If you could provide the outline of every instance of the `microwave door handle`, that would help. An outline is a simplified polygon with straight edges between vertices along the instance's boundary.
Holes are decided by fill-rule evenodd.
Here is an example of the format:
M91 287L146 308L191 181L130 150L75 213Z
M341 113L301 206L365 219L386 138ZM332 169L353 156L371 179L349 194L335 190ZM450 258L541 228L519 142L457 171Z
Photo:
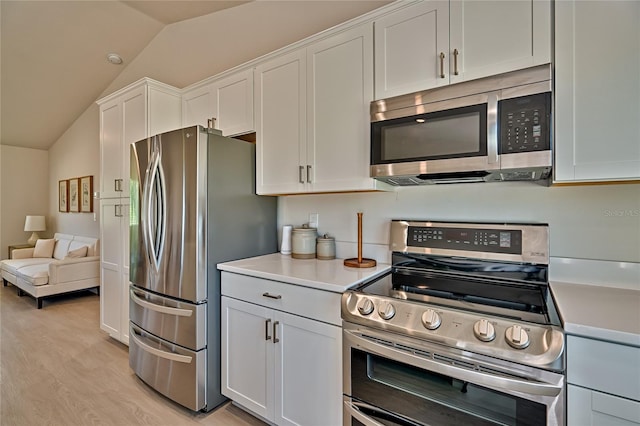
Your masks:
M487 149L488 165L496 169L499 168L498 143L498 95L496 92L488 94L487 105Z
M374 406L360 402L344 401L345 408L352 418L357 420L366 426L383 426L385 425L375 420L366 414L365 415L365 410L372 414L377 415L400 426L422 426L423 424L418 423L399 415L382 410Z

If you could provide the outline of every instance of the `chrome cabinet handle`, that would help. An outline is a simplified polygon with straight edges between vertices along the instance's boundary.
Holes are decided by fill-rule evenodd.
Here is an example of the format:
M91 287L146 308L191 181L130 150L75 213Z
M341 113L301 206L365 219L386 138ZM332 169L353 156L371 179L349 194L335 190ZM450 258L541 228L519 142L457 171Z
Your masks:
M263 293L262 296L269 298L276 299L280 299L283 297L280 295L273 295L267 292Z
M117 192L121 192L123 191L122 187L123 179L114 179L114 190Z
M279 323L279 321L275 321L273 324L273 340L274 344L279 342L281 340L277 338L277 326Z
M304 166L299 166L299 182L301 183L305 183L303 173L304 175Z
M122 205L115 205L114 208L114 216L117 217L122 217Z
M454 75L459 75L458 68L458 57L459 53L458 49L454 49L453 53L454 59Z
M445 55L442 51L439 56L440 60L440 78L445 78L444 69L444 63Z
M311 183L311 170L312 166L311 165L307 165L307 182L310 183Z
M271 340L271 336L269 334L269 326L271 322L271 319L267 319L265 322L265 340Z

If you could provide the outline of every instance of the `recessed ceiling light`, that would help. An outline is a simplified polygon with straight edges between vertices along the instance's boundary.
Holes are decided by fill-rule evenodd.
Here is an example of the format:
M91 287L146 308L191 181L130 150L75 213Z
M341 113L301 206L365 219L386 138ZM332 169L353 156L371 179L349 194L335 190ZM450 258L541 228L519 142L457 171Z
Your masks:
M118 54L114 53L109 53L107 56L107 60L112 64L118 65L123 63L123 60Z

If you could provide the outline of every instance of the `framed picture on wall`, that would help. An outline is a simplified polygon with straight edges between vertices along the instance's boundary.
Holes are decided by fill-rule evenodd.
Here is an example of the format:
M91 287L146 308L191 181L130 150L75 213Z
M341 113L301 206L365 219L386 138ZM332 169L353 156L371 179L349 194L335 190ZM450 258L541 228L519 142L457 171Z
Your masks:
M68 195L68 180L59 180L59 212L69 212Z
M69 184L68 201L69 199L69 212L79 212L80 202L79 198L80 194L79 193L79 178L73 178L68 180Z
M86 176L80 178L80 212L93 212L93 196L92 198L93 190L93 176Z

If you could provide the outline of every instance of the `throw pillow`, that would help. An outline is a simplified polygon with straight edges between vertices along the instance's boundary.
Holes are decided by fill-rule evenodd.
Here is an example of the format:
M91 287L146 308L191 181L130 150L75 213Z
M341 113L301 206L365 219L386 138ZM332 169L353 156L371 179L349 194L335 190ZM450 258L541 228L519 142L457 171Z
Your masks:
M55 239L38 239L35 246L33 253L33 258L50 258L52 257L55 245Z
M76 249L72 250L69 251L65 257L65 259L70 258L79 258L86 257L87 253L87 246L83 246Z

